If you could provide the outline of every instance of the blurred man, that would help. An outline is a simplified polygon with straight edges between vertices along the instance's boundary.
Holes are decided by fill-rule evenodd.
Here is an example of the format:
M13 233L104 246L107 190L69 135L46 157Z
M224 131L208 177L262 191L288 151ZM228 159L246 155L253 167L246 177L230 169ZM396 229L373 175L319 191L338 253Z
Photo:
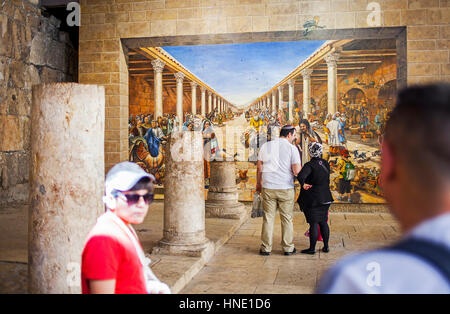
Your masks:
M403 237L398 243L390 247L346 258L330 270L318 286L318 293L450 293L450 84L440 84L406 89L399 94L398 101L387 124L382 147L381 175L384 193L392 213L398 220L402 229Z

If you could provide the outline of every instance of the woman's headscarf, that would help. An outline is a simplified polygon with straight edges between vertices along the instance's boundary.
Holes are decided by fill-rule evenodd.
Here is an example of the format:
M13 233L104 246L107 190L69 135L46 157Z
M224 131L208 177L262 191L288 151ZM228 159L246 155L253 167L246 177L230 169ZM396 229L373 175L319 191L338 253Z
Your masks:
M311 157L321 158L322 154L323 148L322 144L321 144L317 142L311 142L308 148L310 156Z

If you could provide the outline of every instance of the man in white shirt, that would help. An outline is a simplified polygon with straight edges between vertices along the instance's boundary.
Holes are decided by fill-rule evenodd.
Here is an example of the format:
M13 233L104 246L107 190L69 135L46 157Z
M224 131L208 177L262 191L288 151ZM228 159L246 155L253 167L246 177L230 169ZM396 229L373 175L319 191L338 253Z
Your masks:
M322 293L450 293L450 84L438 84L428 86L408 88L399 94L397 103L387 124L382 147L381 175L384 192L392 213L399 221L404 237L394 246L348 257L336 265L327 273L318 286L317 292Z
M291 255L297 253L293 243L293 213L295 193L294 184L294 178L300 171L300 156L297 148L291 143L296 140L295 128L290 125L286 125L280 131L280 137L262 145L258 155L257 168L257 180L256 191L261 193L263 200L264 215L261 238L262 242L260 253L262 255L269 255L272 249L273 225L277 208L279 208L281 221L282 233L282 239L281 244L285 255Z

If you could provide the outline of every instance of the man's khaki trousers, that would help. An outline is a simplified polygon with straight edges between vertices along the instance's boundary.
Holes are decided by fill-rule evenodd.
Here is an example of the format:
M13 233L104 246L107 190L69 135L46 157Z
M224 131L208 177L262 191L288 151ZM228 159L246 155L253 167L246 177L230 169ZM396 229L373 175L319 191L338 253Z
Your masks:
M263 202L264 213L261 240L262 240L261 251L266 252L271 252L272 248L273 228L277 207L279 209L281 222L282 236L281 244L284 252L292 252L294 249L293 238L294 234L293 227L293 214L295 193L295 189L269 189L263 188L261 195Z

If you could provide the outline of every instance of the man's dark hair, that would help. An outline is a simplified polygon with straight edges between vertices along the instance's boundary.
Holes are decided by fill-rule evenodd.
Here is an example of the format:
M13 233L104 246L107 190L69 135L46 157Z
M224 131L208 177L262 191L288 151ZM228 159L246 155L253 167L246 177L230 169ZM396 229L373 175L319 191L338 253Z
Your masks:
M286 137L290 134L294 133L295 132L295 128L294 127L290 125L285 125L287 126L283 126L280 131L280 137Z
M450 182L450 84L444 83L421 86L414 86L403 90L399 93L396 105L386 125L385 137L398 161L404 164L410 171L410 175L415 184L421 184L425 189L437 192Z

